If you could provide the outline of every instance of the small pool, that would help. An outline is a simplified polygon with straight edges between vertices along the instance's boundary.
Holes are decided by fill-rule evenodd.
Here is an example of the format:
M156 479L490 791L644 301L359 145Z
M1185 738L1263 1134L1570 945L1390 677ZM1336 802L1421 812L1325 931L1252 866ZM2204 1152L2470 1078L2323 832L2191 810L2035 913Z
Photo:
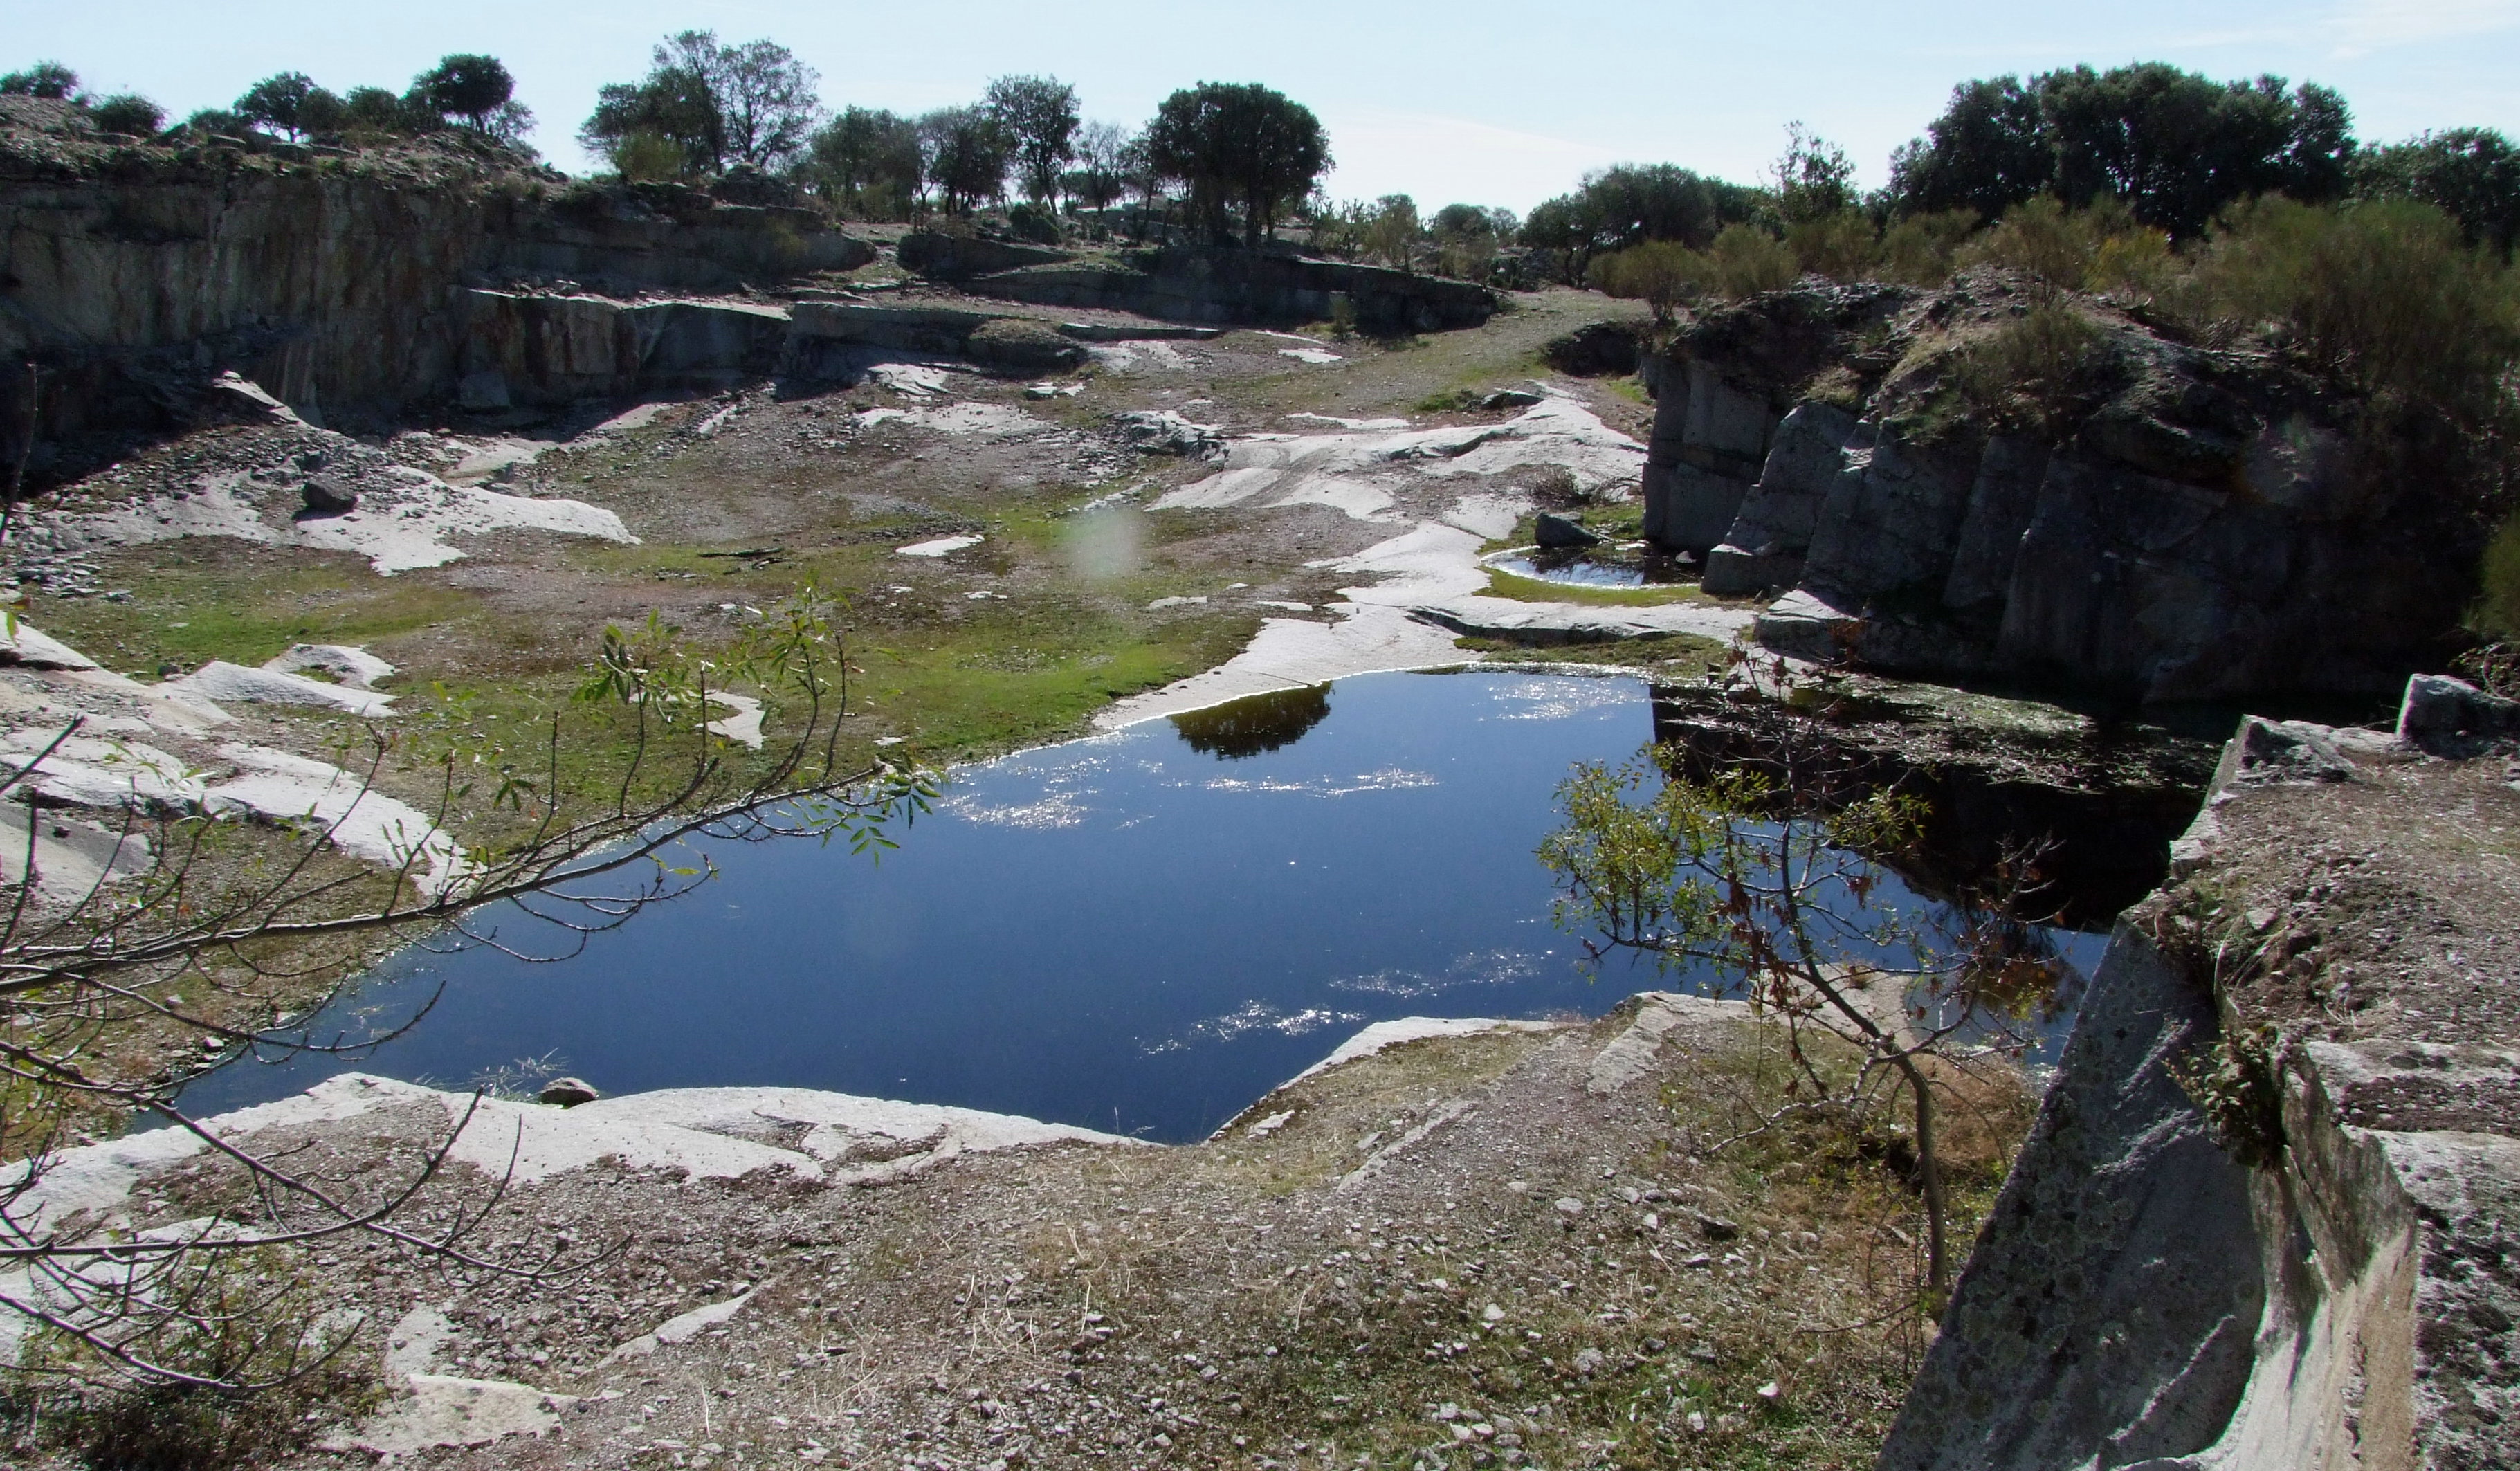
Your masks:
M713 845L718 879L589 942L574 959L537 966L491 950L403 953L337 1005L325 1027L368 1037L437 999L421 1022L360 1061L306 1055L277 1066L238 1063L191 1084L182 1102L199 1114L269 1100L349 1068L460 1087L522 1058L547 1058L611 1093L690 1086L783 1085L989 1109L1178 1141L1198 1138L1370 1021L1400 1016L1598 1014L1639 989L1673 982L1622 957L1588 975L1577 940L1552 923L1552 884L1532 852L1554 824L1553 790L1577 760L1625 761L1654 735L1648 690L1635 679L1478 672L1366 676L1030 752L958 772L942 806L878 865L809 841ZM514 912L497 919L503 944L567 948ZM2103 938L2067 935L2068 958L2088 968Z
M1696 568L1674 558L1588 549L1547 551L1527 548L1490 556L1485 564L1495 569L1533 580L1585 587L1633 588L1678 584L1694 580Z

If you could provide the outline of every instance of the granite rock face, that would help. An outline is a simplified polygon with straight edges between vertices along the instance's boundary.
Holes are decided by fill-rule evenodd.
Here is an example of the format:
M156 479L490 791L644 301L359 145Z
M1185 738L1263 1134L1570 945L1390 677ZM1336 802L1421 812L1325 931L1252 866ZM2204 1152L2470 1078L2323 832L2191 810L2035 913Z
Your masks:
M343 157L208 148L125 147L80 155L15 127L0 130L0 353L45 361L64 389L45 428L53 435L167 413L172 383L236 371L312 421L350 406L380 410L450 396L467 374L510 366L508 344L490 344L491 363L468 362L467 329L483 315L470 290L540 282L551 297L717 292L869 261L874 250L804 208L730 204L679 186L568 187L514 163L430 155ZM559 305L539 308L538 336L561 353L558 376L618 376L617 314Z
M1693 322L1661 352L1642 354L1638 367L1656 405L1644 484L1646 536L1667 548L1703 555L1727 540L1727 533L1761 480L1781 426L1815 374L1861 348L1862 334L1908 303L1912 293L1896 288L1867 286L1788 291L1710 312ZM1788 451L1789 462L1809 461L1812 424L1804 423ZM1738 549L1754 557L1774 536Z
M1884 1471L2125 1466L2166 1471L2506 1467L2520 1436L2520 1045L2513 1033L2510 865L2485 857L2421 890L2422 850L2520 814L2502 774L2508 744L2447 760L2377 733L2249 719L2229 745L2204 811L2177 849L2172 885L2122 918L2033 1132L1980 1238L1879 1463ZM2268 1060L2214 1125L2167 1068L2242 1038ZM2333 854L2387 832L2402 846L2385 856ZM2372 894L2390 894L2392 925L2368 929ZM2439 694L2410 689L2409 708Z
M1331 317L1339 300L1346 300L1359 327L1370 332L1430 332L1481 326L1502 304L1496 291L1470 283L1372 266L1247 249L1176 245L1123 252L1112 257L1053 262L970 276L965 283L974 292L1015 301L1081 308L1121 310L1168 321L1226 325L1318 322Z
M2438 653L2457 627L2477 537L2439 483L2392 456L2357 451L2342 427L2355 410L2271 357L2184 346L2092 303L2100 366L2063 416L2036 428L1976 405L1958 384L1969 345L2002 330L2019 306L2001 280L1980 276L1929 294L1885 288L1797 288L1708 314L1643 365L1658 404L1646 476L1645 535L1667 548L1704 556L1706 590L1728 596L1790 596L1760 620L1761 639L1784 652L1920 677L2028 679L2147 700L2202 699L2266 692L2375 692L2393 690L2413 663Z

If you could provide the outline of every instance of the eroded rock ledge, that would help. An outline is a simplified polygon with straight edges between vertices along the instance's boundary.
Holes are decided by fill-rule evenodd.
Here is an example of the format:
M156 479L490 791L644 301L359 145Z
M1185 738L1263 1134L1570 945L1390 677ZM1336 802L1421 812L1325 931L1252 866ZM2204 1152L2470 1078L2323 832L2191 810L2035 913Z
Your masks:
M2398 736L2250 719L2230 744L2205 812L2175 853L2179 877L2121 920L2059 1072L1880 1461L1886 1471L2089 1466L2275 1468L2507 1466L2520 1413L2520 940L2512 898L2520 887L2520 768L2492 733L2511 709L2440 680L2416 680ZM2235 1046L2267 1070L2225 1087L2211 1121L2178 1078Z

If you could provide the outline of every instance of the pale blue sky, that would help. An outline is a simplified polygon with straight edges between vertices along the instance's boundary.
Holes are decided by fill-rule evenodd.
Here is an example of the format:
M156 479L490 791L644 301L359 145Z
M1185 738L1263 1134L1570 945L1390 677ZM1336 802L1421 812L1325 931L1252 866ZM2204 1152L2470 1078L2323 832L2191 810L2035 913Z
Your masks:
M145 91L177 113L228 102L262 74L295 68L338 90L368 82L399 87L444 52L484 50L505 58L542 122L534 141L564 169L586 166L571 138L601 83L639 76L653 39L672 28L713 28L729 41L770 35L820 70L825 101L915 111L972 100L993 74L1048 71L1077 85L1088 116L1139 123L1170 89L1200 80L1264 81L1314 107L1328 127L1339 167L1329 186L1339 198L1409 191L1427 206L1458 200L1525 209L1608 161L1665 159L1747 181L1780 149L1785 122L1799 118L1850 150L1868 185L1882 181L1890 149L1920 131L1958 80L1994 73L2160 59L2222 77L2269 72L2334 85L2352 102L2362 137L2393 139L2430 128L2481 123L2520 136L2520 0L2111 0L2080 5L1960 0L1930 3L1644 0L1583 4L1284 0L1233 6L1185 0L903 0L881 5L727 0L443 0L386 5L300 0L0 1L0 70L45 57L68 63L96 89Z

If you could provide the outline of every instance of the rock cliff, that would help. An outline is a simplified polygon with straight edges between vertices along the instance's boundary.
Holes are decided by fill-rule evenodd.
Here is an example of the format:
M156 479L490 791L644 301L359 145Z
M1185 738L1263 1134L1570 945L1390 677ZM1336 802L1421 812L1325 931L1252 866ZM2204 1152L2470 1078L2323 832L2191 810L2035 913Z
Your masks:
M2059 678L2087 690L2161 701L2281 692L2386 692L2456 627L2478 536L2458 500L2420 458L2356 442L2353 406L2268 355L2188 344L2100 302L2076 302L2070 360L2043 381L1996 383L2013 404L1989 404L1990 362L2022 340L2035 301L2001 277L1981 272L1934 293L1883 286L1800 288L1706 313L1642 365L1658 404L1646 480L1646 536L1704 559L1707 592L1775 599L1758 625L1764 644L1798 656L1933 677Z
M1048 305L1128 311L1159 319L1208 324L1308 323L1328 320L1339 298L1346 297L1359 327L1372 332L1426 332L1477 327L1502 307L1498 292L1471 283L1372 266L1238 248L1169 245L1087 258L1057 249L928 234L912 234L899 246L903 265L990 296Z
M2508 1466L2520 1411L2520 968L2507 900L2514 884L2511 746L2426 734L2420 679L2399 737L2251 718L2229 745L2204 814L2174 853L2180 877L2122 919L2028 1144L2016 1162L1879 1463L1885 1471L2127 1466L2172 1469Z
M0 118L0 353L45 363L59 387L45 399L45 438L175 413L184 383L226 369L257 381L311 420L346 407L381 411L452 393L468 367L466 330L482 316L468 291L527 282L562 282L604 293L721 291L812 271L854 267L873 250L803 208L729 204L680 186L567 187L547 171L520 169L513 159L426 145L374 154L238 143L168 148L86 135L29 100L14 99Z

